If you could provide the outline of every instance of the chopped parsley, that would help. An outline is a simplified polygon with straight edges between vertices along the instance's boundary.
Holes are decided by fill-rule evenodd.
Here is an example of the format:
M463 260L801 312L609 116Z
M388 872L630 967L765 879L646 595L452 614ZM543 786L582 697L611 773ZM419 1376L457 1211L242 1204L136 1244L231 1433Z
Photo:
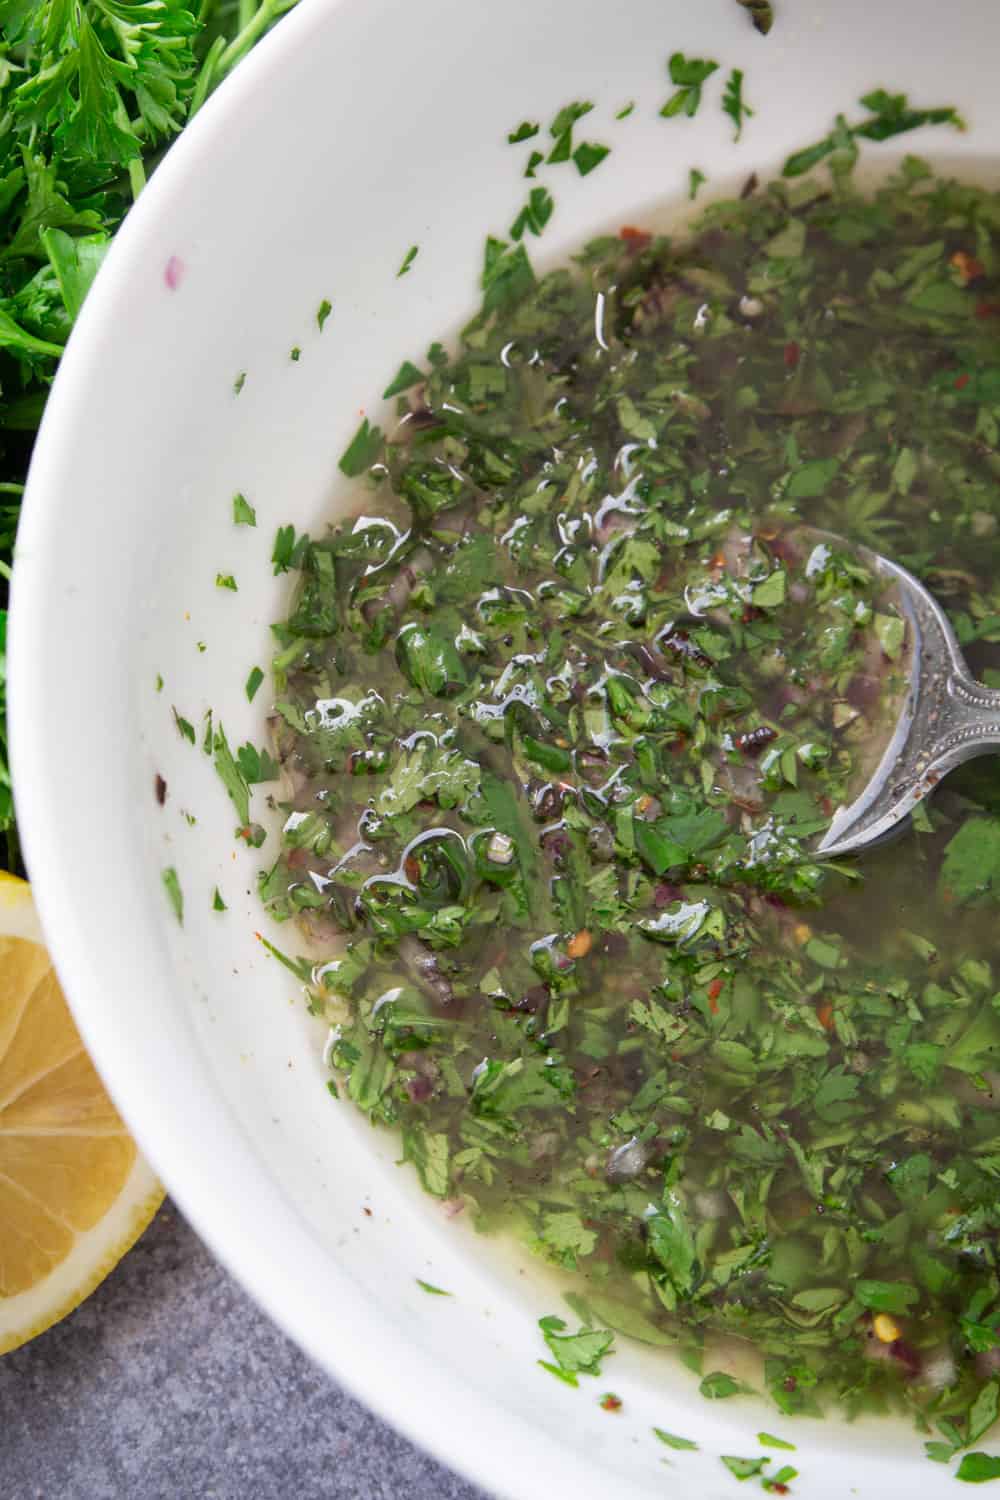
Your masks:
M553 164L569 161L573 155L573 129L578 120L593 110L593 102L577 101L563 107L554 118L549 127L550 135L556 139L546 159L548 163Z
M955 1473L955 1478L966 1483L982 1483L1000 1479L1000 1458L980 1452L973 1452L965 1455Z
M213 762L216 770L236 810L240 826L247 827L250 823L249 798L249 787L246 779L231 751L222 724L215 728L212 740Z
M571 155L581 177L588 175L609 155L610 148L599 144L583 142L576 147Z
M506 137L509 144L516 144L532 138L539 133L540 127L537 122L524 121Z
M278 529L272 551L273 575L277 576L299 565L308 545L308 536L297 537L294 526L288 525ZM342 468L347 455L346 453L340 463ZM354 472L364 472L364 465Z
M419 252L419 247L413 244L407 251L396 274L398 278L408 273L413 263Z
M217 587L223 589L234 592L238 592L238 586L234 576L230 574L217 573L215 581Z
M718 69L719 64L712 60L689 58L679 51L672 54L668 61L668 71L671 82L678 87L660 110L661 117L668 118L683 114L691 118L696 114L701 102L703 83Z
M736 1478L742 1481L761 1475L764 1469L771 1461L768 1457L758 1458L744 1458L732 1456L721 1455L721 1461Z
M570 266L536 276L525 247L531 228L485 243L481 307L449 349L439 343L392 381L404 421L359 431L345 472L379 481L323 536L278 532L273 566L295 576L286 619L275 628L273 744L231 752L215 729L212 750L249 840L250 787L266 776L282 818L281 844L260 882L273 918L296 923L312 958L291 964L315 1014L337 1027L329 1058L340 1096L401 1138L401 1157L430 1195L460 1202L479 1230L509 1230L564 1277L575 1325L544 1319L546 1372L572 1385L596 1371L617 1336L677 1348L706 1400L765 1393L781 1416L908 1409L926 1434L928 1458L974 1470L999 1406L992 1354L1000 1347L996 1116L989 1106L1000 1053L1000 976L994 950L1000 886L1000 773L992 760L955 773L900 842L833 867L812 859L813 841L865 771L908 680L908 630L887 586L850 552L804 536L804 523L889 551L931 583L979 667L1000 672L1000 514L993 454L1000 441L994 305L1000 305L1000 198L987 190L939 180L911 157L870 197L851 181L855 127L838 123L820 182L778 182L708 206L685 240L628 228L585 245ZM795 1471L765 1458L731 1459L768 1493L783 1494ZM914 112L890 94L865 96L869 119L894 130ZM756 1363L737 1379L711 1351L735 1336ZM554 150L586 112L575 104L548 127ZM686 58L677 90L700 88Z
M212 905L212 909L217 912L225 912L228 908L224 900L218 887L216 886L213 892Z
M183 894L177 872L174 867L167 867L160 872L162 881L170 905L179 925L183 925L183 915L184 905Z
M525 232L530 231L534 236L539 236L551 217L554 207L554 202L551 195L546 188L540 186L530 190L528 200L515 219L509 231L511 238L515 240L521 239Z
M245 692L248 701L252 702L264 680L264 674L261 668L255 665L248 675L245 686Z
M574 1387L578 1384L577 1375L585 1374L595 1377L601 1375L602 1361L613 1349L615 1335L611 1330L582 1328L575 1334L568 1333L565 1321L558 1316L550 1315L538 1320L544 1339L553 1357L554 1364L539 1360L541 1366Z
M406 391L419 383L425 378L422 371L407 359L401 365L393 379L383 392L383 399L387 399Z
M255 527L257 523L255 510L241 493L234 494L232 505L234 524Z
M371 426L367 418L363 419L358 429L339 461L339 468L347 477L356 477L365 472L374 461L380 449L382 441L382 434L380 428Z
M698 1451L698 1443L689 1439L676 1435L658 1427L654 1427L652 1431L659 1441L672 1449L679 1451Z
M689 200L694 200L700 188L707 180L706 176L699 169L693 168L689 172L689 187L688 194Z
M832 158L842 159L848 166L853 165L859 138L879 142L927 125L946 124L958 129L964 129L964 123L954 107L911 108L905 94L891 95L882 88L861 97L860 104L871 112L868 118L851 127L840 117L836 127L825 137L815 144L792 153L785 161L782 171L784 177L798 177L812 170L823 161Z
M418 1286L425 1292L431 1295L448 1297L452 1294L420 1278L415 1278Z
M748 1387L742 1382L725 1372L712 1372L704 1377L699 1384L699 1391L702 1396L710 1400L727 1399L737 1395L750 1393Z
M730 73L726 83L722 104L723 110L733 122L735 129L733 138L737 141L741 138L744 119L753 115L754 111L744 102L742 90L744 76L742 70L734 68Z
M187 739L191 744L195 744L195 733L194 726L185 718L179 713L176 707L172 707L172 714L176 727L183 738Z
M319 331L322 332L326 322L332 312L332 303L327 299L323 299L318 308L316 314L316 320Z

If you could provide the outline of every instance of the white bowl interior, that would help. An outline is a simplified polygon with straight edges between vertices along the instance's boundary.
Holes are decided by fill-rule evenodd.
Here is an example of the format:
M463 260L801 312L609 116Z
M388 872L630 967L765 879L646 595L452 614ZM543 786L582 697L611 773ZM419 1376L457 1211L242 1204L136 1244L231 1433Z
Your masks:
M500 10L483 0L306 0L202 114L159 171L121 235L87 305L53 394L30 484L19 545L11 644L15 765L22 825L46 931L85 1035L121 1107L170 1188L210 1244L302 1346L402 1428L492 1491L513 1496L654 1496L672 1479L708 1499L733 1492L719 1453L758 1454L755 1431L775 1428L798 1444L796 1493L814 1498L948 1492L951 1474L927 1462L912 1432L871 1422L845 1433L837 1421L789 1423L750 1399L708 1404L672 1361L621 1341L601 1381L572 1392L539 1369L538 1316L559 1308L546 1277L472 1239L395 1166L396 1145L326 1093L317 1026L306 1016L293 978L262 950L255 877L276 844L255 852L233 841L234 812L199 741L210 708L234 743L265 741L266 684L250 706L242 688L251 666L268 667L270 622L281 617L288 590L268 562L277 526L320 529L346 497L335 462L393 371L472 311L485 232L503 234L524 198L523 155L504 138L523 118L547 120L571 98L595 100L582 135L612 145L612 157L584 180L568 164L545 177L557 207L540 247L551 261L610 223L641 222L654 207L683 199L691 166L725 186L825 133L834 115L879 84L968 113L968 135L923 132L898 146L987 170L1000 123L993 62L1000 53L1000 10L976 0L780 4L772 36L762 39L733 0L632 0L619 14L600 0L513 0ZM714 92L695 120L659 120L669 53L676 49L743 68L753 116L738 147ZM176 866L186 902L182 929L169 911L160 878L165 865ZM653 1424L698 1440L700 1453L670 1453L651 1436ZM257 508L258 529L233 527L231 501L238 490ZM609 1387L625 1400L613 1418L596 1401ZM172 707L195 726L197 746L177 733ZM451 1290L451 1299L428 1297L416 1276ZM406 276L395 275L409 244L420 252ZM321 334L314 317L324 297L334 308ZM168 782L166 807L154 803L155 774ZM238 593L216 587L216 573L234 574ZM230 909L211 910L216 885Z

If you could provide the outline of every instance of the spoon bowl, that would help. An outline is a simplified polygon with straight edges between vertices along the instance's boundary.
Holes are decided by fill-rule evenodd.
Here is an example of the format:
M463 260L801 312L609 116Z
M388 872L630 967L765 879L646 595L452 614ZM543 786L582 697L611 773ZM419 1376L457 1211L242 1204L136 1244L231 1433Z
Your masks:
M855 853L887 838L950 771L969 759L1000 749L1000 693L977 682L969 670L948 617L928 589L905 568L870 549L825 532L803 527L795 535L808 544L849 552L893 589L893 600L905 622L909 682L875 770L854 799L836 810L814 853L825 858Z

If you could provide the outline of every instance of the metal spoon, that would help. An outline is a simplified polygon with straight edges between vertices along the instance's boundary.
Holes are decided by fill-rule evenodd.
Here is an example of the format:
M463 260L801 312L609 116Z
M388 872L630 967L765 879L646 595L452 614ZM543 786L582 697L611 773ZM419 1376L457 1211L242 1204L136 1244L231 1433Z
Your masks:
M978 683L970 674L947 616L927 589L904 568L869 549L809 528L800 528L798 535L858 557L864 566L894 586L894 600L907 624L909 659L909 685L897 719L875 771L859 795L848 804L838 808L814 852L826 858L856 852L886 837L949 772L969 759L1000 749L1000 693Z

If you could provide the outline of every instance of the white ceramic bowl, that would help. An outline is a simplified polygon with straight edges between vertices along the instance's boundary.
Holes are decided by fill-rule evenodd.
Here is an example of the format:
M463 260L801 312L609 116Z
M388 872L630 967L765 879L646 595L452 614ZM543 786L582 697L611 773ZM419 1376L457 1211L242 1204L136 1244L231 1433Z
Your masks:
M754 1455L758 1428L776 1428L798 1444L796 1494L814 1499L951 1493L950 1472L927 1461L913 1432L881 1424L789 1423L750 1400L706 1403L684 1371L622 1339L601 1383L570 1391L539 1368L538 1316L558 1307L545 1281L494 1255L415 1192L392 1144L327 1095L315 1032L289 975L261 950L254 875L266 856L233 844L234 817L207 757L176 731L172 705L200 731L211 707L233 741L264 740L265 688L249 706L242 687L251 666L269 662L268 622L282 616L286 582L271 575L269 547L278 524L321 527L338 495L336 461L365 407L399 365L472 311L485 231L504 232L524 197L522 157L504 138L523 117L544 121L572 98L596 101L584 135L613 145L611 158L584 180L568 166L548 177L557 207L541 245L550 260L610 223L640 222L652 207L683 196L692 165L726 186L823 134L835 115L878 84L968 112L969 134L922 132L897 148L987 161L1000 136L1000 9L981 0L779 1L773 34L761 38L734 0L631 0L617 7L600 0L420 0L304 0L195 121L156 174L117 240L75 332L46 413L19 536L10 651L14 755L21 827L46 931L83 1032L123 1112L181 1206L215 1251L300 1345L397 1426L491 1491L523 1500L656 1496L669 1484L711 1500L735 1488L718 1454ZM743 68L754 115L738 148L714 90L695 121L658 119L673 49ZM177 866L186 901L183 930L169 911L160 879L165 865ZM670 1453L651 1436L654 1424L698 1440L700 1452ZM233 527L230 500L238 489L257 507L258 530ZM608 1385L625 1400L615 1417L596 1403ZM421 1292L416 1276L451 1290L448 1300ZM408 275L395 275L409 245L421 247ZM168 781L167 806L154 803L154 774ZM324 297L334 308L322 334L314 316ZM237 594L216 587L218 571L237 576ZM217 884L230 909L211 910Z

